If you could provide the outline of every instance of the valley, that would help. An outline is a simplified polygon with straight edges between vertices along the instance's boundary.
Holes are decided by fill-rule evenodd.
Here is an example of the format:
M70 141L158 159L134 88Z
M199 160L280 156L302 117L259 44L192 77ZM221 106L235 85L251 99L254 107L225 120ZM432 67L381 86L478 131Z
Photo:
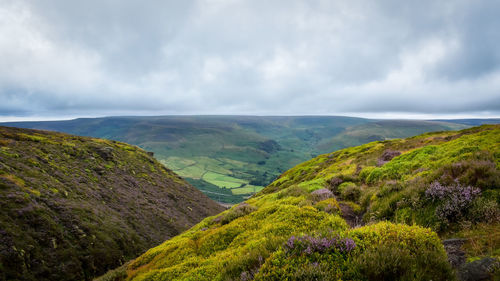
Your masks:
M27 122L4 123L4 125L64 132L77 135L102 138L130 143L155 153L155 158L213 199L225 203L237 203L260 191L286 170L317 155L364 143L411 136L431 131L453 130L465 128L471 125L444 121L388 120L376 120L350 117L330 116L290 116L286 117L246 116L159 116L157 117L123 117L85 118L63 121ZM489 120L475 120L480 123Z

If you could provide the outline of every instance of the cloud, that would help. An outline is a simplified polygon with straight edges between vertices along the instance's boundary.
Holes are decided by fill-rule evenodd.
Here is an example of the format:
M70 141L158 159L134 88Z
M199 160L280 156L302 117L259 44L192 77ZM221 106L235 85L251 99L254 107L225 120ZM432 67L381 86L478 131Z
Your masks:
M264 0L247 1L237 0L147 1L90 0L77 2L60 0L0 0L0 112L0 116L44 116L139 114L388 114L467 114L500 115L500 18L494 13L500 9L499 1L424 1L412 2L389 0L380 1Z

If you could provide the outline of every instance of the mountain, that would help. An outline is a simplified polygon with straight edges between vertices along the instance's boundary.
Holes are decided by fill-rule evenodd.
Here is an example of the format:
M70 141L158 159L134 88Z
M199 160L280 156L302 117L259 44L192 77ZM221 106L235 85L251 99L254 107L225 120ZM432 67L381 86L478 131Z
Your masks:
M477 269L479 263L488 281L495 269L499 275L498 260L500 253L500 125L486 125L460 131L429 133L406 139L378 141L318 156L287 171L271 184L251 198L218 215L207 218L189 230L148 251L133 261L106 274L98 280L389 280L455 280L454 266L462 280L480 280L463 277ZM450 263L443 244L464 243L451 251L447 245ZM450 237L463 239L442 240Z
M224 209L158 162L147 152L135 146L115 141L80 137L59 133L4 127L0 127L0 280L90 280L95 276L103 273L142 253L147 249L187 229L205 217L219 212Z
M425 132L440 130L454 130L466 128L466 125L440 121L392 120L375 120L349 117L329 116L293 116L289 117L241 116L160 116L158 117L124 117L86 118L64 121L3 123L10 126L58 131L79 135L103 138L126 142L154 152L157 159L213 199L220 202L237 203L260 190L289 168L320 154L372 141L413 136Z

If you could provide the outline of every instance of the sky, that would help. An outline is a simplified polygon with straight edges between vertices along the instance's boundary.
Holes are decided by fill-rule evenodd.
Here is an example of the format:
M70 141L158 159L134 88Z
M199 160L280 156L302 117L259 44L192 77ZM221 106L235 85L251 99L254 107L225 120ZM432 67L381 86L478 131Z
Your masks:
M406 118L500 117L500 0L494 0L424 0L418 1L374 0L156 0L147 1L123 0L0 0L0 121L56 119L122 115L220 114L257 115L347 115L367 117Z

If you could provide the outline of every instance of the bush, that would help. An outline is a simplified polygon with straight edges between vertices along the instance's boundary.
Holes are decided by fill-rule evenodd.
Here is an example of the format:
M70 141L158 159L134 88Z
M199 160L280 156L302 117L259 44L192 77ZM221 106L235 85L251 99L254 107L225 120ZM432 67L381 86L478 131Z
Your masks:
M339 191L342 198L342 199L356 202L358 201L361 194L361 190L358 186L351 182L345 182L339 186Z
M453 280L453 274L445 256L443 254L433 250L423 250L416 256L412 253L410 249L402 247L396 242L386 241L385 243L375 244L357 256L353 258L353 268L356 272L352 275L358 275L361 280L393 281L394 280Z
M438 171L438 175L441 175L440 182L450 185L457 181L464 185L469 185L477 187L483 190L488 189L496 189L500 188L500 170L496 168L496 164L490 160L471 160L467 161L462 161L444 166Z
M373 170L377 168L373 166L366 166L368 167L364 167L359 173L359 177L363 182L368 183L367 180L367 179Z
M451 267L448 262L446 253L437 235L428 229L416 226L411 226L384 222L352 230L348 235L354 239L360 247L354 254L349 269L343 279L348 280L450 280L455 280Z
M318 237L307 235L298 237L294 236L290 237L280 250L275 253L266 261L254 280L322 280L338 280L342 277L342 273L345 269L346 262L350 254L356 247L354 240L337 236L328 236Z
M395 157L401 155L401 152L389 149L386 149L377 161L377 165L380 166L381 166L393 159Z
M327 182L331 191L335 191L339 185L343 183L343 179L339 177L334 177L330 179Z
M310 199L315 202L318 202L330 198L334 197L334 195L329 189L323 188L314 191L310 193L309 198Z
M326 212L330 214L336 213L340 213L340 207L336 199L334 198L330 198L325 200L324 200L317 203L314 207L319 210L322 211Z
M472 222L477 223L481 222L494 223L500 221L500 211L499 204L494 200L487 198L480 197L482 198L478 198L472 203L467 216Z
M388 195L394 192L402 190L403 188L398 182L394 180L390 180L385 183L377 194L378 197L383 197Z
M329 253L334 253L347 254L354 250L356 247L355 241L349 238L331 237L332 238L324 237L316 237L308 235L298 237L294 236L290 237L283 247L286 254L289 255L311 255L314 253L318 253L322 254Z
M448 222L457 222L465 216L467 210L475 198L481 194L481 190L477 188L469 186L465 186L458 183L447 186L442 185L435 180L425 192L425 195L433 201L438 203L436 210L436 216L442 220Z
M284 244L281 249L269 257L256 275L254 280L381 280L427 280L444 281L454 280L454 276L443 247L437 235L428 229L416 226L399 225L385 222L350 230L341 235L331 234L320 236L307 235L290 237Z
M342 272L345 267L345 260L341 257L334 255L324 255L316 254L309 256L302 255L300 256L288 256L283 250L279 250L270 257L266 261L253 280L260 281L280 281L284 280L305 281L315 280L330 281L334 281L341 280Z

